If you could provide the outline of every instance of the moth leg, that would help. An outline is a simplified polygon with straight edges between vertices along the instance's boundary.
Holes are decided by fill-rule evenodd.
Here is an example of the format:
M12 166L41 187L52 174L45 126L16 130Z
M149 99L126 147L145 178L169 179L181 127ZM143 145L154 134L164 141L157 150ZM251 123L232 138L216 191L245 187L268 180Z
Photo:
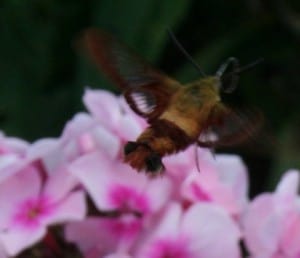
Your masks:
M193 145L195 146L194 151L195 149L194 155L195 153L195 159L197 171L200 173L199 156L198 158L198 146L197 145Z
M215 156L215 142L211 141L204 141L206 142L198 140L197 143L197 145L203 148L208 148L212 155L214 159L216 159Z

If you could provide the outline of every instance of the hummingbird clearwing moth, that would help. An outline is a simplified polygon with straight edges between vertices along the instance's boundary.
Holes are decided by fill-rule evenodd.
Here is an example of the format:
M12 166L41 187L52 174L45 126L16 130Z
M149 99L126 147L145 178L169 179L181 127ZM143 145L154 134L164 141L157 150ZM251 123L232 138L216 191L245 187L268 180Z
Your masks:
M245 113L236 111L222 103L220 95L222 91L229 93L235 89L239 73L255 65L258 61L244 67L240 68L237 59L229 58L219 69L215 75L204 77L184 85L154 68L137 55L133 51L106 32L92 28L84 32L81 43L90 58L107 77L121 89L126 100L133 111L147 120L149 127L144 130L135 141L128 142L124 148L124 161L138 171L144 171L149 175L154 176L164 172L164 166L161 160L164 156L184 150L193 143L203 147L212 148L240 143L250 137L260 126L262 119L260 112Z

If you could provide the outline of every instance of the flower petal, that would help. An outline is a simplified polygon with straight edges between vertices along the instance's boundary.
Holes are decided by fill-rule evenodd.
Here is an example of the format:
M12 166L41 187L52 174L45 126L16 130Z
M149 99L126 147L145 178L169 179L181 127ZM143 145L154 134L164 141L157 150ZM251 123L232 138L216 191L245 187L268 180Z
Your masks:
M82 221L68 223L65 227L65 239L70 242L74 243L78 246L82 253L85 253L93 249L99 243L101 246L104 239L105 243L108 239L109 238L103 239L100 238L102 230L101 227L101 219L97 217L90 217ZM112 239L110 244L106 243L106 246L108 249L110 245L113 246L113 242Z
M118 100L116 96L115 96L111 93L107 91L101 90L93 90L87 89L83 97L83 101L85 105L89 111L93 115L100 121L109 128L113 128L113 127L119 119L120 117L121 112Z
M293 212L289 213L284 221L285 226L283 231L282 233L281 244L280 246L284 253L289 257L295 257L299 256L300 252L300 214L299 209L295 209Z
M43 238L43 237L46 233L46 228L44 227L35 227L27 230L23 228L22 229L18 228L13 229L0 235L0 239L4 245L5 249L9 255L14 256L33 245Z
M109 218L89 217L83 221L70 223L66 225L65 230L65 238L69 241L76 244L84 255L87 257L102 257L107 254L110 254L114 252L118 251L120 243L124 237L124 225L126 229L126 227L123 223L119 218ZM129 222L127 230L132 231L131 225L134 225ZM130 241L128 238L128 234L126 241ZM125 250L122 251L126 252Z
M140 123L136 120L134 120L132 116L126 115L124 115L120 118L119 123L117 129L116 127L118 135L123 139L128 140L133 140L137 138L138 136L142 131L142 127Z
M147 197L151 206L151 212L155 212L161 209L170 199L171 194L173 190L172 184L171 184L170 180L166 177L162 178L158 178L149 180L150 181L145 188L145 193L144 193Z
M80 220L84 218L86 214L86 208L87 210L84 192L80 190L77 191L72 193L62 201L60 203L56 204L55 210L43 220L46 224L61 223L76 220Z
M11 220L14 214L23 200L29 199L29 198L38 196L40 192L41 188L41 179L36 168L30 166L25 168L16 175L9 178L0 184L0 227L7 227Z
M295 170L289 170L283 175L279 183L276 188L276 193L280 194L281 195L296 196L298 192L299 188L299 171Z
M243 222L244 236L247 247L251 254L256 255L266 255L266 257L270 257L276 250L279 243L281 228L280 218L276 212L276 203L274 203L274 199L272 194L265 193L260 195L253 200L250 204L244 215Z
M109 185L112 179L106 174L113 171L111 164L108 156L104 156L104 158L100 152L94 152L96 153L91 153L83 156L70 164L69 168L71 173L78 178L78 179L83 185L93 200L95 204L100 210L105 208L109 209L113 209L115 207L109 207L109 204L106 203L107 189L99 185ZM107 173L103 173L103 171L107 171ZM103 202L105 203L103 206Z
M77 137L81 134L87 131L88 131L95 126L96 122L94 118L90 115L82 112L77 114L73 117L71 121L70 121L66 124L62 134L61 139L63 142L67 141L71 138Z
M118 204L115 203L112 194L116 193L116 189L123 188L130 189L131 193L136 193L135 197L140 196L145 190L150 180L143 174L139 174L128 166L119 161L113 160L104 153L98 152L88 154L73 162L70 166L71 173L76 176L88 192L96 205L101 210L110 210L119 208ZM146 198L142 197L141 200Z
M43 194L47 196L51 196L51 199L55 202L60 200L64 198L75 186L79 184L78 180L69 172L67 167L62 167L59 169L52 175L48 177L43 190Z
M194 257L202 257L217 258L221 257L226 258L234 258L240 257L239 248L240 232L238 227L224 210L217 206L210 204L204 204L200 203L192 206L186 212L183 218L181 228L182 226L182 233L187 236L191 237L190 247L194 254L198 254Z
M0 183L8 178L17 172L14 168L16 167L14 166L20 162L20 158L15 154L13 153L9 153L11 154L5 154L1 155L0 160Z
M164 257L161 255L165 255L165 249L172 249L174 240L176 241L179 236L180 224L181 219L182 215L182 211L181 207L179 203L172 202L168 206L163 214L161 214L162 217L150 228L148 230L145 234L145 240L137 248L135 257L145 257L149 258L160 257ZM170 250L166 250L167 253Z
M163 217L157 226L157 229L154 234L156 239L157 238L161 236L165 237L165 236L169 237L173 237L178 234L179 230L180 222L182 216L182 212L183 212L179 204L174 202L170 203Z
M120 140L116 137L116 135L112 133L103 127L97 126L92 132L95 140L97 144L97 149L100 149L105 150L107 154L109 154L111 158L115 159L119 153L121 146Z
M246 204L246 197L248 193L248 183L247 170L245 165L240 157L236 155L222 154L217 154L216 157L216 168L219 173L220 181L232 189L233 192L236 197L236 199L240 201L244 204Z

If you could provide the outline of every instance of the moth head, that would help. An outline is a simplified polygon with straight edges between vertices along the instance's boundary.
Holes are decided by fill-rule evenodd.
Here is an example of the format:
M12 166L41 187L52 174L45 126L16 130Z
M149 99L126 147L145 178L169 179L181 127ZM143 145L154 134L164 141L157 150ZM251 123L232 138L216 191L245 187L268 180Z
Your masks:
M160 173L164 168L163 163L162 165L161 157L159 154L152 152L147 158L146 156L145 163L145 168L148 174L154 176Z
M220 66L216 73L216 77L218 78L220 83L219 84L220 90L224 92L225 93L231 93L236 89L238 82L240 73L249 69L250 69L258 64L264 60L261 58L249 64L242 67L240 67L239 61L238 59L234 57L230 57Z

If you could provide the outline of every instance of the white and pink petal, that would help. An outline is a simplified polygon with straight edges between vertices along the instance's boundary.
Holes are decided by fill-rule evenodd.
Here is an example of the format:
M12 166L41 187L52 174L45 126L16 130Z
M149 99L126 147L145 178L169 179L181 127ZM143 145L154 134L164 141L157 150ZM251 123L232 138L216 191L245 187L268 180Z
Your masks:
M10 256L15 256L25 249L29 248L38 242L45 236L46 232L46 227L39 227L31 228L29 229L16 227L9 230L0 235L0 240L3 244L5 249Z

